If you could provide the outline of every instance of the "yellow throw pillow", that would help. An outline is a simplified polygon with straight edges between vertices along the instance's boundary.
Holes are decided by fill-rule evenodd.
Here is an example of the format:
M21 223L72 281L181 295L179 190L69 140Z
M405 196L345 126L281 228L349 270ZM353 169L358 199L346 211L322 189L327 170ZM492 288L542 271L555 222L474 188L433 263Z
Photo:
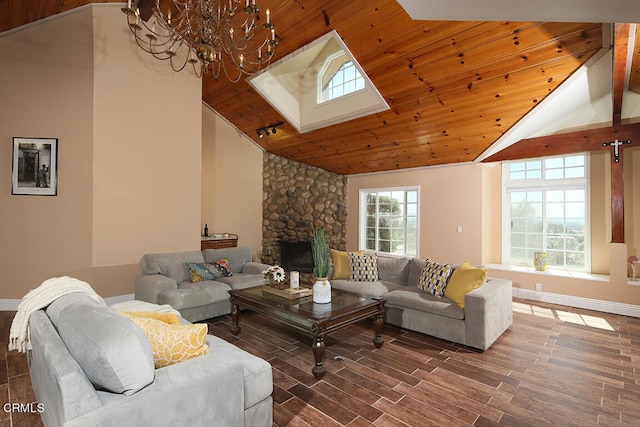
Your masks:
M141 328L149 340L154 357L154 363L156 369L175 364L210 352L206 343L206 338L208 330L207 324L194 324L190 325L172 324L167 323L152 317L145 317L139 313L125 312L120 312L130 319Z
M477 268L466 262L456 268L452 274L445 289L444 296L454 301L459 307L464 308L465 304L464 302L466 294L482 286L486 281L488 269L483 268Z
M121 311L120 314L130 318L133 316L146 318L150 318L162 321L162 322L174 325L181 325L178 315L174 313L148 312L135 312Z
M349 280L351 277L351 270L348 256L349 252L331 249L331 255L333 262L333 270L332 279L337 279ZM364 249L353 253L359 255L364 255Z

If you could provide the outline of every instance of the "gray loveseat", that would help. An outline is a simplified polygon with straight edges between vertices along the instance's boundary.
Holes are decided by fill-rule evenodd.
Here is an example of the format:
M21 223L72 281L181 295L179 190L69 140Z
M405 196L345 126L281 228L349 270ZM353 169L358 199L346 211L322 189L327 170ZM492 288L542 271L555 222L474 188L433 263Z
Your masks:
M486 350L513 323L512 282L505 279L487 278L486 283L466 295L464 309L446 297L439 298L419 290L417 285L426 260L407 257L394 257L377 254L379 280L374 282L355 281L331 278L330 283L335 288L359 293L363 295L381 296L387 299L385 319L387 323L479 349Z
M272 371L269 363L238 348L224 340L211 335L205 336L210 353L156 370L148 339L138 326L112 309L99 304L87 296L79 293L72 293L57 299L44 310L34 311L29 320L32 349L28 354L31 379L36 399L42 409L41 416L45 426L84 426L88 427L121 426L272 426Z
M267 284L268 280L264 279L262 273L270 266L252 261L252 251L249 246L222 249L207 249L199 251L147 254L143 256L140 262L141 273L135 280L135 299L158 304L168 304L180 312L183 318L194 322L231 313L228 290L239 289ZM186 263L211 263L222 259L227 259L232 273L231 277L222 277L216 280L207 280L191 283Z

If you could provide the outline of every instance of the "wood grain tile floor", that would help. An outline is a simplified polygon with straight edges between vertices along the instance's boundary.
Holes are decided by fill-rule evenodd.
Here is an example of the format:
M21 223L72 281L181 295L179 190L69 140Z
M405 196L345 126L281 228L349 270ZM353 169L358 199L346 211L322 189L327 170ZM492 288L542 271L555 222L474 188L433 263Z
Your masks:
M481 426L640 426L640 319L523 300L514 300L514 325L487 351L481 352L385 324L385 344L377 351L371 342L373 336L372 323L367 320L339 331L327 340L327 375L319 382L311 374L313 359L310 340L257 314L244 311L241 316L242 331L235 337L230 332L230 318L226 316L209 320L209 331L270 362L273 366L274 388L274 426L285 426ZM25 356L6 351L9 326L14 313L0 312L0 328L4 342L0 354L0 397L3 403L34 402ZM37 426L40 421L37 415L12 413L3 410L0 414L0 426Z

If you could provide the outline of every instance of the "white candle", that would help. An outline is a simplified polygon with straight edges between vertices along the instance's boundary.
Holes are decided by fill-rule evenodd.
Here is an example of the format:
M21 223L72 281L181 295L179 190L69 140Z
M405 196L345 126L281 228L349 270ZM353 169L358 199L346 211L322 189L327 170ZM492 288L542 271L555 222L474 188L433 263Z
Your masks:
M270 11L268 8L266 11L266 23L269 24L270 22Z
M298 288L299 286L299 272L297 271L291 271L290 274L290 287L293 288Z
M128 0L128 9L131 9L132 1L130 0Z
M272 40L275 40L275 30L273 29L271 29L271 32Z

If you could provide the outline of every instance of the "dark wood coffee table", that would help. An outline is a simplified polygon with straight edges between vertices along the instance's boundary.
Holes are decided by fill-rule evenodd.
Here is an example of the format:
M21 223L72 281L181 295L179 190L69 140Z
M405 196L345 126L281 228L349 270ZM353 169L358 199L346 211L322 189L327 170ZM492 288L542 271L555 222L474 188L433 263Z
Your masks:
M364 319L373 317L375 334L373 342L376 348L380 348L384 342L382 336L384 307L387 299L361 296L350 292L332 289L332 302L324 304L313 304L311 296L291 300L275 295L264 292L261 287L256 287L229 291L232 310L232 327L231 331L234 335L240 332L239 320L240 308L246 308L265 315L278 321L287 326L312 336L313 340L312 348L315 360L315 366L311 370L316 379L321 379L326 371L323 365L325 354L325 336L339 329Z

